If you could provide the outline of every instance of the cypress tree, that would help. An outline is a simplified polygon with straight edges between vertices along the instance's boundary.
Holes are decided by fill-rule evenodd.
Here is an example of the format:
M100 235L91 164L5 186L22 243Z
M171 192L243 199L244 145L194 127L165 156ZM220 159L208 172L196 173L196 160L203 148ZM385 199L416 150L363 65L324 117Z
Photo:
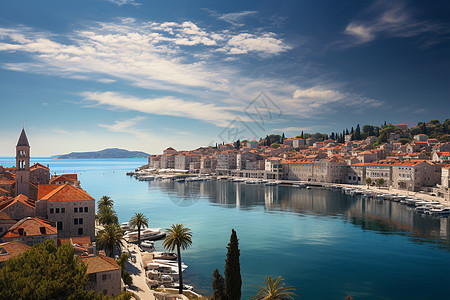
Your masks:
M240 271L240 260L239 262L240 251L238 247L238 241L236 233L234 229L232 229L232 233L230 237L230 241L227 247L227 255L224 273L225 277L225 291L227 299L238 300L241 298L241 287L242 283Z
M349 130L347 129L346 128L345 135L349 135Z
M302 130L301 135L302 140L304 138L304 134Z
M334 136L334 132L332 132L331 135L331 139L334 140L335 139Z
M355 138L356 140L360 140L362 139L360 130L360 126L358 123L355 131Z
M354 128L352 126L351 131L350 133L353 134L354 132Z
M213 274L214 279L212 284L213 286L213 291L212 300L226 300L225 288L225 284L224 279L217 269L216 268Z
M281 139L281 144L282 144L285 138L285 134L283 132Z

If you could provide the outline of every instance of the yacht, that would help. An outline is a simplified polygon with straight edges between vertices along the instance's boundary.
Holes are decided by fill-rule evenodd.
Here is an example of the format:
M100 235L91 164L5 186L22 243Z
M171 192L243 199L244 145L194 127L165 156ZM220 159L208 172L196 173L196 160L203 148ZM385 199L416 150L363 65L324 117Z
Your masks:
M154 259L171 260L175 260L177 259L177 255L175 253L167 252L157 252L159 253L155 253L153 257Z
M433 214L441 215L446 214L444 215L450 214L450 207L444 207L442 208L438 208L430 209L429 212L428 210L429 214L435 215Z
M148 252L152 252L155 251L154 242L152 241L143 241L143 243L142 241L140 245L142 249L143 250Z

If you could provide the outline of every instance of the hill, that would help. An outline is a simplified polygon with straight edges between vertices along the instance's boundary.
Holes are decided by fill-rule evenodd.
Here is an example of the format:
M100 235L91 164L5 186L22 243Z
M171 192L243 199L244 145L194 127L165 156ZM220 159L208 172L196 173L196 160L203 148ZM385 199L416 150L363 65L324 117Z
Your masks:
M91 152L73 152L68 154L51 156L55 159L88 159L109 158L145 158L151 155L145 152L137 151L130 151L123 149L113 148L109 148L103 150Z

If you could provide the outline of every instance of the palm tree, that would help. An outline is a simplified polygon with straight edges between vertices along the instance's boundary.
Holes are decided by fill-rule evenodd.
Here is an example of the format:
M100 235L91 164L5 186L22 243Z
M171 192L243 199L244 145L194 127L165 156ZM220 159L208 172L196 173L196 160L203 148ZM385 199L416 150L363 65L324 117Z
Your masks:
M100 210L104 207L108 207L113 208L114 202L111 198L111 197L104 195L106 196L102 196L98 202L97 205L98 210Z
M100 231L98 236L97 239L97 245L98 245L100 249L108 250L109 251L109 255L110 257L114 257L114 248L117 247L123 246L123 231L119 226L115 225L106 225L103 230Z
M261 300L285 300L294 299L293 296L298 297L293 291L296 289L292 287L285 287L284 279L279 275L275 280L270 276L266 276L264 280L264 286L256 286L259 288L257 295L250 298L250 299Z
M135 213L135 215L130 219L129 226L132 227L137 227L138 229L138 244L140 244L140 235L141 227L148 227L148 218L145 217L144 214L140 213Z
M99 223L103 225L118 225L118 218L116 213L111 207L107 206L102 206L99 210L97 214L97 218Z
M181 249L184 250L191 246L192 242L192 233L190 229L186 227L182 224L172 224L171 228L165 229L168 234L165 238L163 242L163 247L168 250L173 251L176 247L177 251L178 264L179 274L179 294L182 294L183 290L182 270L181 263Z

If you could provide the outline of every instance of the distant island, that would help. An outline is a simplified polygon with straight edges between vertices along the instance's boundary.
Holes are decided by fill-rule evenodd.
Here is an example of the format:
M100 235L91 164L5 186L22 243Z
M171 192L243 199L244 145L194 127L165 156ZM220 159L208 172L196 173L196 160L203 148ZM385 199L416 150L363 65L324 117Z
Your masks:
M113 148L109 148L103 150L91 152L73 152L68 154L51 156L54 159L91 159L106 158L104 159L111 158L146 158L151 155L145 152L137 151L130 151L123 149Z

